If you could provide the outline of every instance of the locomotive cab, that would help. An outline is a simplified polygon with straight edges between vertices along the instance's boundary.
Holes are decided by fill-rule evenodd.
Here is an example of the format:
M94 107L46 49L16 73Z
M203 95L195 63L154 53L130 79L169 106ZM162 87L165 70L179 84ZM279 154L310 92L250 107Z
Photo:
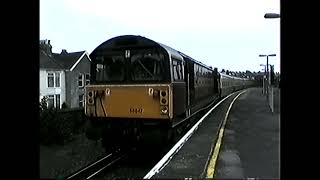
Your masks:
M172 117L172 110L169 109L171 99L169 98L171 92L168 78L169 76L165 67L167 64L165 60L165 56L158 50L152 48L144 50L126 48L114 51L113 54L105 54L96 57L92 64L92 71L96 72L92 74L92 85L86 86L86 107L85 112L88 117L121 118L139 118L162 119L167 119Z

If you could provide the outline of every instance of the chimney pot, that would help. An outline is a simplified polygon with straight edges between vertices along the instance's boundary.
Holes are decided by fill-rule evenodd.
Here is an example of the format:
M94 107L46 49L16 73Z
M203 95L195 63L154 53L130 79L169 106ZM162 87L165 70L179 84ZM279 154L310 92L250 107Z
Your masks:
M61 54L67 54L67 50L66 49L62 49Z

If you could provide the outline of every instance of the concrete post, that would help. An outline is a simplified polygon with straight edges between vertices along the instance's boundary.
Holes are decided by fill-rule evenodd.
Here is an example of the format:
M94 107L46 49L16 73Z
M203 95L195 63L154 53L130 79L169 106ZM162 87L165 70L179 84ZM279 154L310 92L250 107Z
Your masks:
M273 87L271 86L267 87L270 88L268 98L268 102L270 103L268 103L272 113L274 112L274 94Z

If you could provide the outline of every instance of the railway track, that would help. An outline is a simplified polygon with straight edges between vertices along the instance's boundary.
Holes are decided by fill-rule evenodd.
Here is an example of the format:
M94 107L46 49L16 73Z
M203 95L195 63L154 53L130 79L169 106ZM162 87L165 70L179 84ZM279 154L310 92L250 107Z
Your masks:
M129 162L133 162L134 166L130 165L129 166L123 165L127 168L122 167L117 170L113 169L113 171L119 171L122 175L127 173L122 169L132 169L136 172L131 175L136 178L137 177L141 178L151 169L154 164L145 166L135 169L133 169L137 166L135 160L131 160L135 158L140 159L139 163L145 163L144 161L155 161L150 159L153 157L149 157L143 152L142 154L136 153L129 155L135 148L130 148L123 149L116 152L111 153L88 165L71 174L64 178L65 180L80 179L103 179L100 177L110 177L117 176L118 172L110 172L114 175L109 175L108 176L109 172L105 170L118 162L126 157L130 158ZM175 142L168 144L168 147L165 147L167 153L172 148L175 143L177 143L180 139L191 127L188 127L176 137L179 138L175 140ZM198 120L206 112L209 107L214 106L212 104L206 108L202 109L194 118ZM166 153L162 152L158 152L160 156L156 158L157 163ZM197 121L193 121L187 126L193 126ZM143 158L143 156L147 156L147 159ZM141 151L141 148L138 148L138 151ZM151 150L152 153L157 151ZM129 163L126 160L124 163ZM148 176L143 177L148 179ZM130 156L136 156L131 158ZM142 159L138 158L142 156ZM155 154L151 155L154 156Z
M134 148L129 148L131 149L120 149L117 151L111 153L90 164L69 175L62 179L68 180L81 179L91 179L102 172L102 171L118 162L129 154L133 149Z

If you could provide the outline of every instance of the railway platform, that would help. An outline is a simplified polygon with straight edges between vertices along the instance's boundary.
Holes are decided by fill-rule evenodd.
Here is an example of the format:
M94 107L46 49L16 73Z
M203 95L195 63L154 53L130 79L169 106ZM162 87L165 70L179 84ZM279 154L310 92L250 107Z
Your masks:
M262 88L249 88L249 89L235 93L228 98L213 110L208 115L199 126L197 130L181 148L161 170L151 178L159 179L176 178L193 178L236 179L250 178L259 179L280 179L280 89L274 88L274 111L272 112L265 95L262 94ZM229 110L230 104L233 104Z

